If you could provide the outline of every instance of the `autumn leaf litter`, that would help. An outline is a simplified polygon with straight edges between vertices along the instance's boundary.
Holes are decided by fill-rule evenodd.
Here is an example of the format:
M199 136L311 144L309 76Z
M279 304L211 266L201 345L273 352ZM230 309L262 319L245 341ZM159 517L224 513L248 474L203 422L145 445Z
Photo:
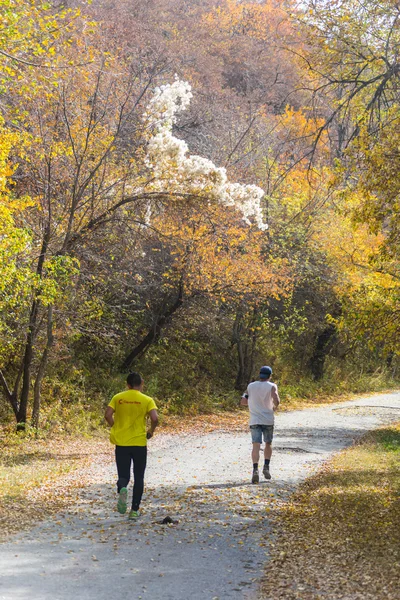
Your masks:
M50 478L38 487L27 491L25 504L32 504L40 517L53 516L31 532L17 535L4 556L22 544L21 552L28 552L27 543L35 541L39 535L42 542L57 547L73 562L81 564L84 555L94 568L110 558L110 551L124 565L126 548L143 551L148 545L147 562L161 580L166 579L171 583L166 552L181 553L182 561L190 548L196 548L196 557L211 569L214 561L224 561L224 587L229 586L233 597L243 597L243 589L256 589L264 563L275 544L272 525L279 517L298 481L312 472L331 451L330 447L313 454L297 453L288 448L284 451L276 450L273 460L273 480L256 486L250 485L251 466L249 459L250 444L245 415L240 413L231 421L232 431L229 431L229 416L217 424L217 419L199 418L195 430L182 428L174 433L161 433L150 448L149 464L142 516L139 522L130 522L116 512L115 469L112 449L105 440L84 442L78 468L54 479ZM318 411L304 411L279 416L280 435L285 435L285 427L300 426L298 444L307 442L313 446L327 442L321 432L310 442L308 430L304 426ZM335 407L326 408L339 425L348 427L348 440L353 434L355 424L360 422L365 430L387 418L378 409L372 414L356 410L354 415L335 414ZM127 565L129 572L140 579L143 567ZM345 444L343 432L338 429L340 436L335 444L338 449ZM154 586L143 583L143 594L146 590L157 596ZM204 592L204 598L221 597L221 589L215 589L216 596ZM287 439L277 436L276 447L283 447ZM323 408L317 422L327 426ZM168 516L174 523L160 524ZM302 467L298 473L296 465Z

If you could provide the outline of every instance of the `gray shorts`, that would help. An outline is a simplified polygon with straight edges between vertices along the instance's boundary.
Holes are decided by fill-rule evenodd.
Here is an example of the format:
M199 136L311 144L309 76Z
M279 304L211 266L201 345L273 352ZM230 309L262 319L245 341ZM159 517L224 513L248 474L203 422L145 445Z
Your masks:
M262 438L264 438L264 442L270 444L272 443L274 426L272 425L251 425L250 428L252 439L252 443L257 443L262 444Z

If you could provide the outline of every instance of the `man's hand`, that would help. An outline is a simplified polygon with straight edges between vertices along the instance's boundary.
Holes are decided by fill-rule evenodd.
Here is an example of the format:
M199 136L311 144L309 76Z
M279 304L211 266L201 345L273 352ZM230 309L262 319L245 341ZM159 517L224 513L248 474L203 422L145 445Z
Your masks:
M271 391L272 400L273 400L274 409L275 411L278 407L280 403L280 399L276 385L275 384Z
M113 416L115 411L114 410L112 407L108 406L105 413L105 419L110 426L112 427L114 424L114 416Z
M244 394L240 399L239 404L239 406L248 406L248 394Z
M156 410L152 409L148 414L149 414L150 420L150 428L147 432L146 435L147 440L151 439L156 428L158 424L158 415Z

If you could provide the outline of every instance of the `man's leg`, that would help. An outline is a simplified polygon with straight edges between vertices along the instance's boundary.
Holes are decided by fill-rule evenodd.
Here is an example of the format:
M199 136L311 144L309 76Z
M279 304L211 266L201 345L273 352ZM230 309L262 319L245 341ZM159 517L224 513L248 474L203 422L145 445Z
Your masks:
M252 459L253 465L252 484L258 484L259 482L258 462L259 462L260 447L262 440L262 430L260 425L251 425L250 428L252 439Z
M265 443L264 454L264 462L263 473L266 479L271 479L271 476L269 468L270 466L270 461L272 454L273 426L267 426L264 431L264 439Z
M120 514L125 514L127 507L127 488L130 478L131 457L130 448L122 446L116 446L115 450L115 454L118 476L117 487L119 495L117 506L117 509Z
M134 476L134 482L132 504L132 511L138 511L143 493L144 487L144 476L146 467L147 457L147 446L137 446L132 449L133 468Z
M252 457L253 466L252 483L254 484L258 484L259 482L259 477L258 466L260 450L260 443L256 442L253 442Z
M250 428L252 439L253 448L252 449L252 456L253 468L252 483L259 483L258 463L259 461L260 447L262 440L262 427L259 425L251 425Z
M118 477L117 485L118 493L122 488L126 488L128 484L130 479L131 457L131 448L122 446L116 446L115 450L115 454Z
M267 459L270 460L272 455L272 445L271 443L267 443L265 444L264 453L264 459L267 460Z
M258 468L259 457L260 453L260 448L261 444L259 443L254 443L253 441L252 455L253 467Z
M267 479L271 479L271 476L269 468L271 456L272 456L272 447L271 443L265 443L264 454L264 462L263 473L265 478Z

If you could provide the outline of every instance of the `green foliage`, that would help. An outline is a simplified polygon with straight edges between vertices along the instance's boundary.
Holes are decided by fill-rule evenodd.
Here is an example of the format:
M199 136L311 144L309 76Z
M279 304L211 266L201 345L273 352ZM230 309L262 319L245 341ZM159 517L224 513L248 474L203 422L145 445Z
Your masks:
M26 209L31 203L27 197L16 199L12 193L12 178L13 170L10 165L10 154L14 146L20 142L19 136L11 132L3 125L3 121L0 116L0 263L1 267L0 276L0 363L18 351L18 331L25 326L26 311L30 300L35 279L30 267L30 249L33 238L27 228L19 226L16 220L16 216Z
M391 428L378 430L375 435L376 442L379 450L383 452L389 452L400 453L400 427L396 428Z
M201 328L188 331L183 321L180 328L174 330L170 336L166 336L157 345L153 345L145 356L135 367L142 372L146 385L146 393L154 396L162 412L169 414L195 414L208 413L223 407L228 408L235 404L235 392L231 389L231 382L235 372L234 356L225 340L218 340L218 332L222 333L223 325L217 326L211 337L216 343L216 348L211 345ZM204 317L198 321L204 326L207 322Z
M391 389L398 389L399 381L388 368L382 367L371 373L364 373L357 363L352 365L338 364L336 360L329 359L324 378L317 382L308 377L297 377L287 378L281 383L278 379L280 394L284 408L295 408L303 404L338 401L354 394L381 392Z
M66 289L71 283L72 279L79 274L79 260L68 256L55 256L48 259L44 265L44 276L37 281L38 289L39 287L38 299L44 307L55 303L61 299Z

